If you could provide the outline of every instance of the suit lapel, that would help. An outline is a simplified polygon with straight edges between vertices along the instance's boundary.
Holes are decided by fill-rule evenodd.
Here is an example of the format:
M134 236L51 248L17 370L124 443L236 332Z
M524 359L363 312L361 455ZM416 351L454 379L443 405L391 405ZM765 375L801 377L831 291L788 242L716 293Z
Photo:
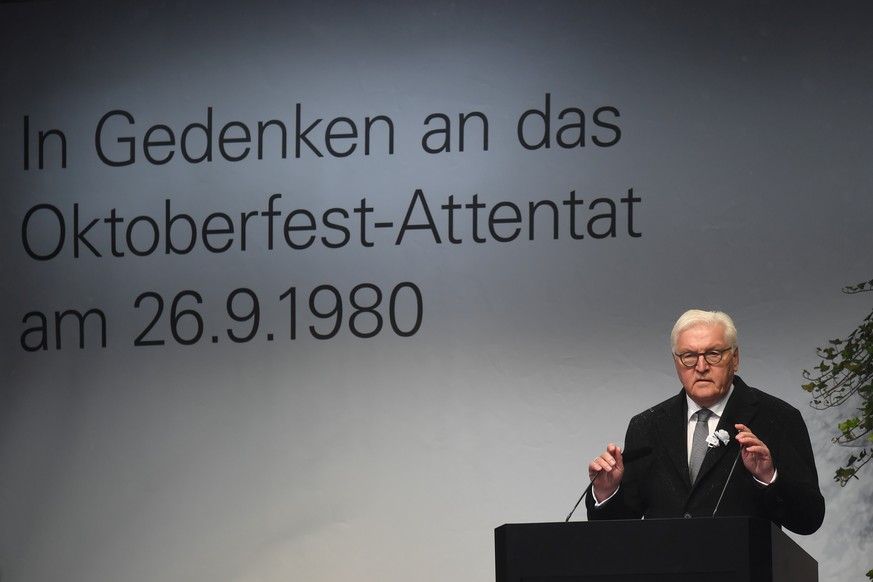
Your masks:
M759 403L749 387L738 376L734 376L734 392L729 400L721 419L719 423L719 428L723 428L733 435L737 432L733 424L740 423L749 426L757 413Z
M673 467L683 478L688 487L691 487L688 464L687 451L687 410L684 389L678 395L668 401L662 412L664 418L662 422L657 423L660 438L664 444L663 450L667 452L668 458Z

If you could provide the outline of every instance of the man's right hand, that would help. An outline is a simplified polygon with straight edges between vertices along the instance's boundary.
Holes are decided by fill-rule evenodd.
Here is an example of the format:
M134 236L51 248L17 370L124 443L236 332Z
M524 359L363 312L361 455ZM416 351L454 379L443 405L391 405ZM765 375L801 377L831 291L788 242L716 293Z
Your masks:
M588 467L590 480L594 480L593 493L597 502L603 502L614 494L622 481L624 470L621 448L610 442L605 452L593 460Z

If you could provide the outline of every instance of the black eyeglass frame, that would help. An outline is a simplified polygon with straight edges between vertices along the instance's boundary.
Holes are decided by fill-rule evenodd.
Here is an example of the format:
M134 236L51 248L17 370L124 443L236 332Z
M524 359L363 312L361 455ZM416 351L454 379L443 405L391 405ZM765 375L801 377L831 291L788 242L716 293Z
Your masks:
M725 352L736 350L736 346L732 346L727 348L719 350L718 349L708 350L704 352L685 352L681 354L673 354L684 367L691 368L695 367L699 361L701 355L708 364L714 366L719 364L723 361Z

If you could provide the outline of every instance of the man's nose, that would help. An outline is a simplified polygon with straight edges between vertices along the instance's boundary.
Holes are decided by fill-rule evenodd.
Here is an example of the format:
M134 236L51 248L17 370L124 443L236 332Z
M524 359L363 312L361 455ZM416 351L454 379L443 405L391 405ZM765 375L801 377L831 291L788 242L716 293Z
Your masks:
M699 354L697 360L695 367L696 370L701 372L705 371L709 368L709 364L706 360L703 354Z

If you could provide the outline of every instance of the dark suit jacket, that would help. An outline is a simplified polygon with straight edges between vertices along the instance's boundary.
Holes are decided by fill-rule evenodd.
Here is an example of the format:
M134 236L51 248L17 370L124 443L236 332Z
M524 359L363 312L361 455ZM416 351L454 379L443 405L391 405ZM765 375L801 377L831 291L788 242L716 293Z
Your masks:
M597 509L590 494L586 501L589 520L694 517L708 517L712 515L726 481L728 485L718 507L717 516L745 516L765 518L796 533L811 534L822 525L825 510L807 428L798 410L781 400L749 386L735 375L734 389L716 429L725 429L731 436L730 444L708 449L696 482L692 485L688 472L687 451L687 408L685 391L633 417L627 430L624 448L628 451L642 447L652 447L650 456L626 464L624 477L616 495ZM734 439L736 422L745 424L770 450L777 472L777 480L767 488L758 484L739 459L729 481L728 476L741 447Z

